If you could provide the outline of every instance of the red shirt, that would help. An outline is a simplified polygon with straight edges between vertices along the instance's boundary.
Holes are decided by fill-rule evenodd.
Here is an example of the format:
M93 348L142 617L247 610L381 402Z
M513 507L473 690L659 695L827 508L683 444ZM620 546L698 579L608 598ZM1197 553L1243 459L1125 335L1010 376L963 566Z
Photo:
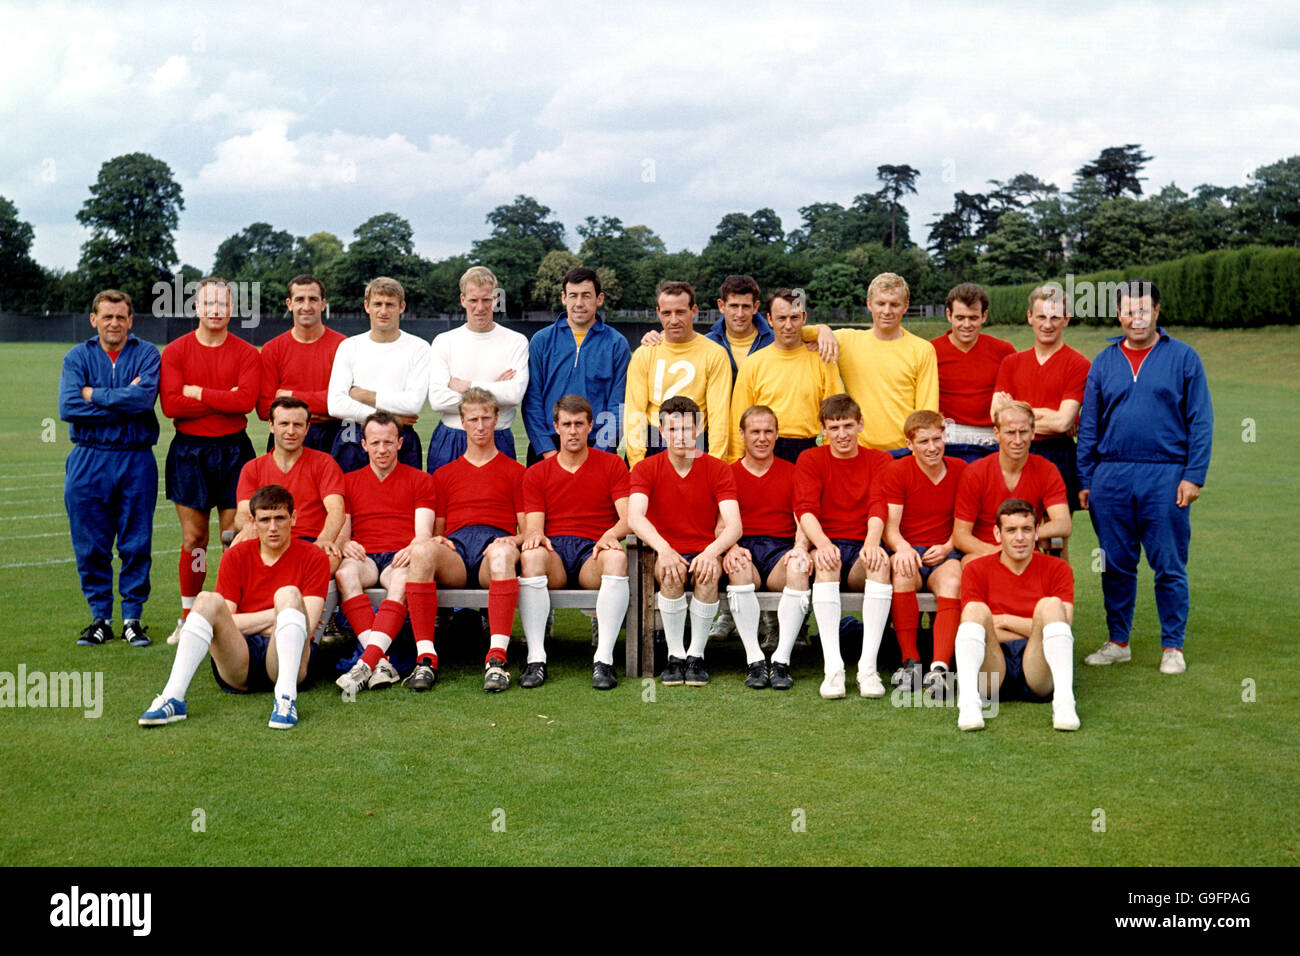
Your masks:
M274 593L283 586L297 586L305 598L311 596L325 599L330 578L329 560L325 553L314 545L292 538L289 546L273 564L268 565L262 560L259 540L243 541L226 550L220 560L216 592L224 599L236 603L235 613L253 613L274 607Z
M810 513L816 516L826 536L833 539L865 540L869 518L873 516L886 520L887 510L879 495L879 478L894 460L884 451L859 447L857 455L848 459L835 458L827 444L808 449L801 453L796 464L795 493L795 511L800 516Z
M1121 351L1128 360L1132 370L1134 378L1136 379L1141 365L1154 346L1154 344L1143 349L1135 349L1131 348L1125 344L1122 344Z
M471 525L488 525L514 534L518 523L518 513L525 512L523 489L525 466L499 452L483 466L475 466L462 456L437 469L433 476L437 497L437 511L446 521L444 535L449 536L461 528Z
M1009 392L1014 399L1028 403L1031 407L1057 409L1067 400L1083 401L1086 382L1091 363L1084 355L1064 344L1040 366L1033 347L1006 357L999 369L995 390ZM1042 440L1045 436L1035 436L1035 440Z
M593 448L588 450L587 458L574 474L560 466L558 454L542 460L526 470L523 482L524 512L529 513L542 512L545 516L545 534L551 535L580 536L594 541L618 522L618 516L615 501L629 496L630 480L626 463L617 455Z
M742 517L744 536L760 535L789 539L795 537L794 499L795 465L774 455L768 470L761 476L756 476L745 467L742 459L733 463L731 467Z
M361 544L369 554L401 550L409 545L415 534L415 513L417 508L435 509L435 495L432 477L421 470L399 463L381 483L370 464L344 475L347 514L351 515L351 538Z
M702 455L692 460L691 468L685 477L678 475L671 462L670 454L666 451L642 460L631 470L630 489L632 494L641 493L648 497L647 519L678 554L698 554L714 542L720 501L737 499L737 490L730 466L710 455Z
M960 424L987 427L992 425L989 411L1001 363L1006 357L1015 353L1012 343L981 333L969 352L963 352L944 334L930 341L936 352L939 383L939 410L942 415Z
M963 609L968 603L976 602L988 605L992 614L1007 614L1031 619L1037 602L1045 597L1056 597L1066 603L1073 603L1073 575L1069 564L1061 559L1035 551L1023 573L1017 575L1002 562L1000 551L970 560L962 569L960 598Z
M900 524L900 534L913 546L927 547L947 541L952 533L954 512L960 478L967 466L965 461L945 456L946 474L937 484L933 483L921 468L915 456L907 456L891 463L881 478L881 497L886 505L901 505L903 509Z
M303 343L293 338L292 329L272 339L263 346L261 353L261 385L257 408L258 417L268 421L271 404L278 389L289 389L295 397L307 401L313 420L329 418L327 404L328 386L335 354L339 345L347 337L327 326L322 337L311 343Z
M160 395L163 414L174 419L176 431L187 434L210 437L226 436L244 431L247 425L247 414L255 408L259 393L261 369L260 355L253 346L231 333L219 347L204 346L198 340L196 331L167 345L162 354L160 378ZM186 384L202 387L202 400L185 397L181 391Z
M237 485L237 501L249 500L255 491L267 485L277 484L286 488L293 497L297 519L292 531L295 536L314 538L319 535L327 516L323 501L325 496L334 494L345 495L343 473L332 457L319 451L303 447L301 455L287 473L281 472L271 452L258 457L243 466Z
M1030 454L1014 488L1008 491L999 462L1000 454L993 453L967 466L959 482L954 519L973 522L973 533L976 539L995 545L994 530L997 510L1006 499L1020 498L1029 502L1041 516L1049 506L1066 503L1066 489L1056 466L1041 456Z

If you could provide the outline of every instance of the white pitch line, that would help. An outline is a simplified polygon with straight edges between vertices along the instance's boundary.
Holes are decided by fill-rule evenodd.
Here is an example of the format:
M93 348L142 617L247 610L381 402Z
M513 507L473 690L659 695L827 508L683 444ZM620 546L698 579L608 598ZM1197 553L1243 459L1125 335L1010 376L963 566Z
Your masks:
M50 565L74 562L75 558L60 558L43 561L15 563L0 565L0 569L7 569Z
M58 532L20 535L0 536L0 541L5 541L52 537L64 537L68 536L68 531L62 531Z

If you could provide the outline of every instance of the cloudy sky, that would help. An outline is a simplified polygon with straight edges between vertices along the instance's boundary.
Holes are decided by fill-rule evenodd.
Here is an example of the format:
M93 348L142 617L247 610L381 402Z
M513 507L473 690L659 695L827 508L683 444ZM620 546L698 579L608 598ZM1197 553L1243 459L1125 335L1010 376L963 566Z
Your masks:
M535 3L29 3L0 1L0 191L35 228L34 258L48 267L74 268L87 233L74 220L103 161L127 152L144 151L169 164L185 195L176 247L182 260L206 270L220 241L257 220L301 236L324 229L347 240L365 218L390 210L412 221L418 251L432 259L463 252L489 232L484 213L522 192L553 208L576 249L575 227L586 215L610 215L654 228L672 249L701 249L723 214L771 206L789 231L799 225L798 207L876 190L876 166L907 163L921 170L917 195L907 198L916 239L957 190L975 191L1025 170L1068 189L1074 171L1107 146L1138 142L1152 156L1147 187L1239 184L1254 167L1300 152L1300 19L1292 3L828 3L803 2Z

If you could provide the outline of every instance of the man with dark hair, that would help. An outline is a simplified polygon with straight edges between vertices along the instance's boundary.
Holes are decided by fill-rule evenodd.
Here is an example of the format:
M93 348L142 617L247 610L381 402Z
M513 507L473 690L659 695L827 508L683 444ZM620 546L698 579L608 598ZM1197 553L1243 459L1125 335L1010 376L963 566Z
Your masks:
M93 619L76 643L91 647L112 640L114 541L121 561L119 584L124 638L131 646L148 647L151 641L140 620L150 589L152 526L157 494L157 467L152 448L158 441L159 425L153 408L158 392L161 361L157 347L132 335L133 312L131 298L112 288L95 295L89 319L96 335L69 351L64 358L59 387L59 414L68 423L72 446L65 465L65 504L83 594L89 603Z
M242 694L273 688L275 700L268 727L287 730L297 724L297 689L311 676L314 649L308 638L320 616L329 579L328 562L324 552L296 538L292 532L295 515L292 495L279 485L259 489L250 500L257 537L229 547L219 566L217 590L200 594L183 625L167 684L138 721L141 726L161 726L187 718L186 692L198 668L209 653L215 681L225 692Z
M166 459L166 496L175 506L181 526L182 540L178 566L182 616L167 643L179 641L182 625L206 579L210 514L215 507L222 533L233 530L236 513L238 478L244 464L256 457L246 431L248 413L255 409L260 387L261 361L256 348L228 331L233 305L230 286L224 279L208 278L200 282L195 302L199 320L198 330L167 345L161 358L160 397L163 414L175 420L176 433Z
M971 560L963 570L961 586L962 620L956 636L956 659L958 675L958 727L965 732L984 728L980 701L980 684L990 699L1052 702L1054 729L1071 732L1080 726L1073 690L1073 574L1066 561L1037 552L1036 508L1026 500L1011 498L1002 503L997 510L995 532L999 547L996 552Z
M665 281L660 284L657 296L657 313L663 329L663 338L658 344L641 346L632 355L627 374L625 424L627 440L626 452L629 465L633 467L644 458L663 450L663 441L656 427L662 402L676 396L687 397L695 402L705 423L696 440L707 436L707 451L715 457L722 459L727 451L730 397L733 383L725 351L714 342L695 332L693 324L698 311L693 287L687 282Z
M655 579L659 586L658 603L668 648L668 660L660 680L666 685L704 686L710 681L703 659L711 624L718 607L718 591L725 579L721 564L722 557L741 535L742 527L734 479L729 468L719 458L698 452L696 441L700 408L692 399L679 395L664 400L658 411L660 428L665 440L665 453L647 458L632 468L627 522L632 531L656 552ZM687 650L684 637L688 609L691 622L691 646ZM694 591L690 601L684 596L688 584Z
M860 407L847 393L829 397L819 409L825 443L802 453L796 465L795 508L801 528L811 544L814 575L811 597L824 657L824 678L819 691L825 700L845 697L845 667L840 647L840 587L863 591L863 640L856 679L862 697L881 698L886 693L877 671L877 656L891 607L890 569L888 556L881 544L886 512L879 495L881 477L892 461L886 452L860 447L859 437L864 424Z
M631 351L625 336L605 322L598 312L604 298L596 271L576 266L565 275L562 288L565 309L553 324L536 333L529 342L529 365L528 388L523 398L522 413L529 440L528 465L557 454L561 441L553 429L549 413L559 398L572 393L586 398L593 408L592 432L589 438L593 446L607 452L616 453L622 432L621 412Z
M761 295L758 283L749 275L730 275L722 282L716 305L722 315L704 335L724 348L730 360L733 382L748 358L773 342L775 333L760 311Z
M1016 351L1011 343L982 333L989 306L988 294L976 283L961 283L949 291L945 304L945 315L951 327L949 332L930 340L936 352L939 386L939 411L945 420L945 454L969 462L975 461L997 450L990 413L993 395L1002 360Z
M559 452L528 468L523 481L525 521L521 551L518 611L528 649L528 659L519 684L525 688L540 686L546 676L545 630L550 607L549 588L576 587L599 591L597 598L597 647L593 663L593 688L603 691L617 686L613 665L613 650L629 603L628 562L622 543L627 531L628 468L619 456L587 446L592 424L592 407L583 396L568 393L554 404L553 423L561 443Z
M289 280L286 302L292 321L291 328L267 342L261 350L261 385L257 408L259 418L270 421L271 403L278 397L296 397L306 402L310 413L310 424L303 442L304 447L330 454L342 422L329 415L328 390L336 350L346 337L325 325L323 319L327 304L323 282L305 273ZM269 437L267 448L268 453L274 446L274 437Z
M1089 510L1105 560L1101 578L1110 639L1084 662L1097 666L1128 660L1140 547L1154 573L1156 602L1161 624L1161 674L1181 674L1187 669L1182 650L1190 601L1186 570L1190 533L1190 505L1199 498L1210 463L1214 414L1202 360L1192 348L1171 338L1159 325L1160 297L1154 281L1134 280L1122 284L1116 295L1116 313L1124 334L1099 354L1089 372L1079 429L1080 504Z

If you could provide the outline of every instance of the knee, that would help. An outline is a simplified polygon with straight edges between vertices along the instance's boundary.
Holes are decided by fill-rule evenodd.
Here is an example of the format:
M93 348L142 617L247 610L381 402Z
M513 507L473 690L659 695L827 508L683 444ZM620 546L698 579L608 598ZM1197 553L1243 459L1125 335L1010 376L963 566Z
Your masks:
M302 593L298 587L291 585L279 587L274 595L274 605L277 611L292 608L301 609L303 604Z
M601 556L598 561L598 565L602 574L607 574L615 576L626 576L628 572L628 559L625 551L612 549L601 552Z
M961 614L961 623L972 622L984 624L986 620L991 619L991 611L988 605L980 602L970 602L963 607Z
M1041 599L1035 604L1034 617L1044 623L1062 622L1066 620L1066 609L1064 603L1059 597L1049 596Z
M192 611L192 613L198 613L211 622L219 611L225 608L224 598L212 591L205 591L196 596Z
M487 550L485 557L491 577L500 579L514 576L518 560L519 552L513 544L506 542L494 542Z
M546 556L548 552L543 548L536 548L521 552L520 563L523 576L528 577L536 577L545 574L546 568Z

